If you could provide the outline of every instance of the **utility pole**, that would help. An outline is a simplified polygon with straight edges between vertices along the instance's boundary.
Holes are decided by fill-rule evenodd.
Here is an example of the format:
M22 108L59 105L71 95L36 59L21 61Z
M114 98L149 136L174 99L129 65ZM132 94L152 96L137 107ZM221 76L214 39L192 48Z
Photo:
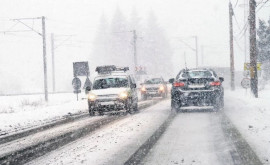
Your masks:
M43 16L41 17L42 21L42 31L43 47L43 54L44 70L44 84L45 98L46 103L48 100L48 93L47 78L47 66L46 51L46 37L45 22L45 17Z
M231 90L234 91L235 89L235 75L234 71L235 73L234 66L234 52L233 37L233 25L232 18L234 14L231 2L229 2L229 25L230 31L229 29L230 33L230 64L231 80Z
M196 68L198 68L198 37L196 36L194 36L195 38L196 52Z
M256 1L254 0L249 0L249 16L250 34L250 68L251 86L251 90L256 99L257 97L258 99L258 84L257 67L257 61L256 44Z
M133 39L134 53L134 60L135 70L137 66L137 58L136 45L137 35L136 34L136 30L133 30Z
M55 65L54 52L55 48L54 43L54 35L52 32L51 37L51 47L52 61L52 78L53 88L53 92L55 92Z
M201 62L202 66L204 66L204 47L205 46L201 45L201 59L202 57Z
M12 19L13 21L17 21L17 23L19 23L23 25L32 31L38 34L38 35L42 36L43 46L43 55L44 73L44 88L45 100L47 103L48 99L48 94L47 77L47 67L46 50L46 37L45 22L45 18L43 15L42 17L28 18L24 18ZM23 20L35 20L37 19L41 19L42 29L42 33L36 30L32 27L23 22ZM10 32L14 33L15 32L29 32L29 30L24 30L14 31L8 30L10 31L4 31L4 33L8 33Z

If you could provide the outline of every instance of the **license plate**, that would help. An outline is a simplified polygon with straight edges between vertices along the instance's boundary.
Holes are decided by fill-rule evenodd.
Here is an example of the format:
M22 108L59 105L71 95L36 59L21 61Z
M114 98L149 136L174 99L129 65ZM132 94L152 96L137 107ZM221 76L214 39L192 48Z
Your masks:
M157 92L149 92L149 94L157 94Z
M100 102L100 105L114 105L114 102L112 101L108 102Z
M187 87L191 88L201 88L205 87L204 84L192 84Z

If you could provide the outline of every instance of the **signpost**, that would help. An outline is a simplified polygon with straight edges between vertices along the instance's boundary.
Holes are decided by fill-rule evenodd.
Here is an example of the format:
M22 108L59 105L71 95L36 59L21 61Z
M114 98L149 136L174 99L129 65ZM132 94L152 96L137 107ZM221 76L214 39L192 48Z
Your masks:
M72 81L72 85L74 90L74 94L75 92L77 95L77 100L78 102L78 93L81 93L81 89L80 91L81 86L81 82L79 78L75 77Z
M74 93L77 94L77 102L78 100L78 93L81 93L81 90L80 89L82 84L81 83L80 78L79 80L78 76L85 76L87 77L83 87L83 89L86 89L87 86L91 87L91 82L89 78L90 73L89 68L88 62L87 61L85 62L73 62L73 71L74 79L72 80L72 84L74 89Z

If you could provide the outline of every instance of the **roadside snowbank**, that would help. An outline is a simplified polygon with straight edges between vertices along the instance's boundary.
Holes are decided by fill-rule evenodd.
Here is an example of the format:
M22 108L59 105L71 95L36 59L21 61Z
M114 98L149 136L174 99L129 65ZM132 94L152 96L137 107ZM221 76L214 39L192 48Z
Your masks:
M12 131L12 132L17 130L26 129L30 127L38 126L52 121L61 119L65 116L85 112L87 112L87 101L81 99L87 96L84 94L79 94L79 101L76 101L76 95L72 93L66 93L62 94L49 94L49 103L46 103L43 98L43 95L33 95L11 96L0 96L0 135Z
M253 98L249 90L247 92L243 89L237 89L233 92L234 91L225 91L225 106L224 111L226 115L230 118L232 122L237 128L253 149L257 154L261 160L265 164L270 164L270 100L270 88L268 85L264 90L259 92L259 98Z

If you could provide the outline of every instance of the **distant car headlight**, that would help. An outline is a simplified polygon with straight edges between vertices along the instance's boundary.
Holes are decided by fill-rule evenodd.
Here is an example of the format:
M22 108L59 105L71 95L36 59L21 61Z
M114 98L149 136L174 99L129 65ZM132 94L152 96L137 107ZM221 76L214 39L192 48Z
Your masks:
M164 91L165 89L163 85L159 87L160 92L161 91Z
M124 100L125 99L129 98L128 97L128 93L125 91L126 92L122 92L119 94L119 98Z
M88 99L91 101L95 101L97 97L95 94L91 93L88 95Z
M145 92L146 90L145 86L144 85L141 89L142 92Z

